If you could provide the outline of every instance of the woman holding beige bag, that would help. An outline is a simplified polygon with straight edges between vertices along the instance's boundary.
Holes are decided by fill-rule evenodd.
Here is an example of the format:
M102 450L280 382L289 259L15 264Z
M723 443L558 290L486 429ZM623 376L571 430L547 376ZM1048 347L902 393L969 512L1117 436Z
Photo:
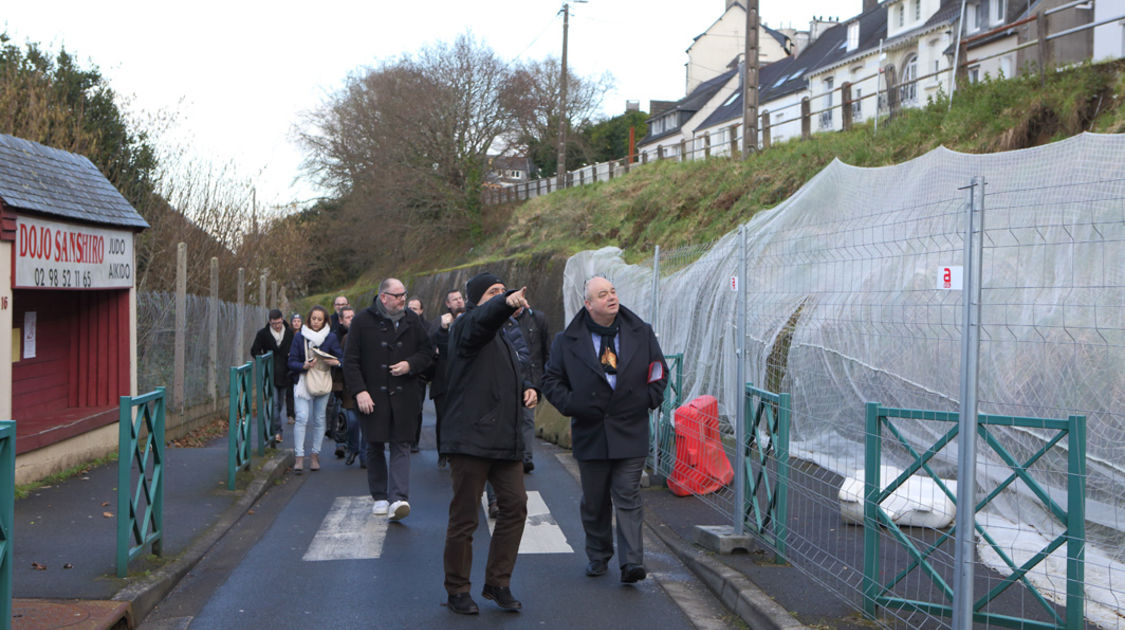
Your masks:
M299 377L294 388L296 419L294 430L294 446L296 458L294 472L301 475L304 467L306 429L312 432L309 469L315 471L320 469L319 454L325 431L325 416L328 399L331 392L331 368L338 366L343 355L339 342L328 326L328 313L324 307L317 305L311 309L301 329L294 337L288 360L290 372Z

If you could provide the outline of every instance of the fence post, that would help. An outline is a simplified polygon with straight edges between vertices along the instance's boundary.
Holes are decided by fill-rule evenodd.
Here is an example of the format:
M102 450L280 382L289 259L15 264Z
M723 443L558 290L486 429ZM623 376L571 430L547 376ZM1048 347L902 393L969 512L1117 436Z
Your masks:
M664 158L664 146L660 144L657 148L657 159L659 160L663 160Z
M705 159L709 159L711 156L711 137L709 132L704 137L704 151Z
M659 312L659 289L660 247L658 244L654 246L652 280L652 289L651 306L649 322L652 327L658 326L657 319ZM651 437L653 452L653 476L658 478L660 469L660 431L656 429ZM659 412L659 410L654 410L650 412L650 417L654 414Z
M187 248L186 243L180 242L177 246L176 294L175 299L174 361L173 384L174 409L178 409L181 414L185 409L186 322L186 284Z
M218 340L218 312L219 306L218 291L219 273L217 257L212 257L210 263L210 294L208 306L208 319L207 324L209 344L209 359L207 371L207 379L208 393L213 411L216 407L217 399Z
M235 357L236 361L240 361L242 356L242 346L244 338L245 302L245 269L239 266L237 276L238 280L236 318L236 329L235 334L239 348L236 348Z
M736 158L740 156L740 147L738 139L738 133L741 127L739 124L733 124L729 126L730 132L730 155Z
M632 156L627 156L622 163L624 172L626 175L630 173L631 168Z
M962 296L963 325L961 355L960 394L956 512L956 533L953 590L953 627L972 629L974 598L974 564L976 489L976 446L978 415L977 395L981 305L980 300L981 258L983 244L984 178L976 175L968 187L968 198L963 247L964 262Z
M1047 18L1041 10L1036 17L1037 43L1037 49L1041 86L1045 85L1046 70L1048 59L1048 29Z
M761 125L763 149L768 149L771 145L771 118L769 110L763 110L761 117Z
M648 156L648 152L643 150L640 154L642 164L647 164Z
M12 617L13 537L15 486L15 458L16 422L3 420L0 424L0 495L2 502L0 506L0 577L0 628L10 630Z
M801 99L801 135L803 140L809 140L811 133L811 110L809 97L806 96Z
M881 490L880 468L881 452L881 424L879 418L879 403L867 402L865 408L865 460L863 516L864 540L864 564L862 585L864 614L870 618L874 618L877 608L876 599L880 588L879 571L879 540L880 528L877 516L880 507L877 500Z
M737 292L736 324L735 329L736 377L738 385L738 398L745 396L745 358L746 308L746 241L745 226L739 226L738 231L739 254L736 274ZM746 481L745 449L740 446L735 449L735 498L733 532L734 536L742 536L744 532L744 522L746 514L746 500L745 493ZM746 417L744 404L736 404L736 425L733 432L740 442L744 436Z
M1067 580L1066 615L1068 628L1084 628L1084 606L1085 600L1084 577L1084 551L1086 538L1085 517L1086 481L1087 477L1086 462L1086 416L1069 416L1068 421L1068 455L1069 459L1068 482L1068 503Z
M679 143L680 161L684 163L688 159L686 147L686 141L682 138Z
M844 82L840 88L841 93L842 125L842 129L846 131L850 130L852 125L852 107L851 86L851 82Z
M612 160L608 162L608 180L613 181L615 174L615 169L616 161Z

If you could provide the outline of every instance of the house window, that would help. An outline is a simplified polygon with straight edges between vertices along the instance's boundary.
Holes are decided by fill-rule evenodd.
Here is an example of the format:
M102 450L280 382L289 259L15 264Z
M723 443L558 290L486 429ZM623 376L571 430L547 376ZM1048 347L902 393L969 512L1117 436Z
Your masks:
M913 55L908 58L903 67L903 74L901 79L900 96L900 102L904 104L912 104L916 102L917 98L917 88L916 84L917 74L917 56Z
M848 25L847 36L847 51L852 51L858 48L859 38L859 22L854 22Z
M914 21L921 21L921 0L914 0Z
M905 7L903 3L898 6L898 19L897 24L899 28L904 27L905 21Z
M852 103L852 117L853 121L858 122L862 120L862 89L856 89L853 102Z
M977 83L979 80L979 76L980 66L975 66L968 69L968 79L970 83Z

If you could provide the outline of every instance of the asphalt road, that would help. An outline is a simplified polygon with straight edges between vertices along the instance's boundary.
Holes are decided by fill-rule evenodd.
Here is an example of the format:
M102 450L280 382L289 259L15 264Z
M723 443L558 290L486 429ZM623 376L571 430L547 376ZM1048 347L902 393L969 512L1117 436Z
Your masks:
M473 595L482 609L479 616L464 617L447 611L442 569L442 552L450 495L448 471L438 471L432 436L432 417L428 412L422 452L411 457L411 516L396 524L371 515L365 473L355 464L349 468L333 457L327 441L321 471L297 476L287 473L141 624L148 630L176 628L208 629L251 628L432 628L484 623L506 627L567 628L654 627L663 629L739 627L737 618L726 611L680 562L651 536L646 536L646 563L653 576L635 585L621 585L614 560L608 575L594 579L584 576L583 536L578 514L579 486L568 468L570 455L547 443L537 443L536 470L525 477L529 498L529 519L511 587L525 607L518 613L504 611L479 596L489 537L484 510L474 543Z

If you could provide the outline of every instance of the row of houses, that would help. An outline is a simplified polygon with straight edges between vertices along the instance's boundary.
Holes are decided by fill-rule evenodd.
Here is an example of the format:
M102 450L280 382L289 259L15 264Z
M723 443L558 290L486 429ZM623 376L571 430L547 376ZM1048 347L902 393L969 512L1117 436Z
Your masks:
M988 77L1010 77L1029 68L1050 67L1125 56L1125 0L1036 0L862 0L859 13L846 19L812 19L808 31L778 30L762 25L759 34L759 129L767 129L772 143L802 135L802 101L808 98L814 132L841 129L844 123L840 105L846 98L853 123L887 112L888 106L919 107L941 94L955 91L953 67L963 68L959 81L978 81ZM743 118L743 45L747 10L739 0L724 0L724 13L687 48L686 95L678 101L650 101L649 134L638 143L639 161L680 156L680 152L720 154L730 150ZM1042 32L1051 34L1045 60L1040 47L1025 45L1038 39Z

